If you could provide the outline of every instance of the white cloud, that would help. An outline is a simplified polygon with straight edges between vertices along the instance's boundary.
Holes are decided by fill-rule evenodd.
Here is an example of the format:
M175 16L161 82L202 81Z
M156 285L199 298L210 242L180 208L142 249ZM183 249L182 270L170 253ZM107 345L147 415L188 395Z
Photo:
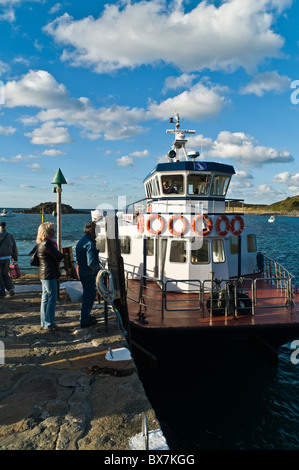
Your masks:
M25 189L31 189L36 188L36 186L24 184L22 184L21 183L20 188Z
M39 170L42 168L40 164L38 163L34 163L33 164L29 164L26 166L34 171Z
M16 132L16 128L14 128L11 126L6 127L1 125L0 126L0 135L11 135L15 133Z
M93 107L89 100L85 97L71 98L64 84L59 84L51 74L42 70L30 71L19 79L8 82L5 86L6 98L6 106L11 108L19 106L31 106L41 109L36 116L25 116L19 119L25 125L35 125L43 122L42 131L46 130L45 123L50 122L57 122L59 126L75 126L79 128L82 136L92 140L104 137L107 140L116 140L130 138L147 131L141 124L153 119L165 120L178 108L185 119L201 120L218 114L228 101L223 95L227 88L215 86L209 83L198 82L184 92L160 102L149 102L147 109L114 105L97 108ZM41 130L36 130L25 135L34 138L33 144L37 142L35 136L40 138ZM56 141L51 139L53 145ZM47 145L47 140L42 142ZM63 141L69 141L68 137Z
M123 68L133 68L145 64L155 64L160 61L173 64L185 72L198 71L204 69L232 71L239 67L251 70L267 57L280 57L284 39L272 29L278 15L290 5L290 0L225 0L218 6L206 1L199 2L191 11L185 12L181 2L168 2L159 0L132 2L127 1L116 4L106 4L101 15L96 19L91 16L76 20L67 13L45 26L44 30L54 37L55 41L64 46L62 60L69 61L72 65L90 67L99 73L110 72Z
M282 184L286 186L291 191L297 193L299 192L299 173L293 174L289 172L283 172L274 176L273 181L273 182Z
M34 130L30 133L26 133L25 136L31 137L31 143L38 145L55 145L65 143L70 143L71 139L67 129L60 126L56 126L54 122L51 121L44 123L41 127Z
M117 161L117 166L126 167L132 166L134 162L133 158L128 156L123 156L115 161Z
M35 71L31 70L18 81L14 80L10 81L5 84L5 105L10 108L13 108L17 106L29 106L43 108L58 106L62 106L68 103L69 96L64 85L62 84L58 84L52 75L46 71L42 70Z
M149 156L149 152L148 150L144 150L142 151L137 151L130 153L130 156L140 158L148 157Z
M189 88L192 84L192 82L198 78L196 74L188 74L184 73L178 77L170 76L172 77L167 77L165 80L165 84L163 90L164 93L168 90L174 90L184 88L182 89Z
M260 167L266 164L275 163L285 163L292 162L294 159L290 152L286 150L280 151L272 147L268 147L259 145L255 142L254 138L242 132L232 133L228 131L221 131L214 141L207 139L205 141L205 147L204 156L210 158L224 159L228 158L233 160L244 167ZM189 145L194 142L192 136L189 140Z
M62 7L61 3L55 3L57 4L53 5L49 11L50 14L53 14L58 12Z
M9 71L10 69L8 65L2 61L0 59L0 77L5 73Z
M275 71L271 72L267 72L261 73L255 76L251 82L240 90L240 94L254 94L260 97L264 95L265 92L269 92L282 93L290 88L291 79L289 77L280 75Z
M210 87L206 86L202 82L198 82L189 89L191 90L186 90L174 97L165 100L158 104L154 102L149 104L148 109L148 114L153 118L164 119L174 114L177 109L180 113L184 118L199 121L214 116L220 113L220 112L227 102L226 98L221 94L227 91L225 87L219 87L210 85Z
M65 155L65 152L59 151L61 150L53 149L47 149L43 151L42 154L48 156L61 156Z

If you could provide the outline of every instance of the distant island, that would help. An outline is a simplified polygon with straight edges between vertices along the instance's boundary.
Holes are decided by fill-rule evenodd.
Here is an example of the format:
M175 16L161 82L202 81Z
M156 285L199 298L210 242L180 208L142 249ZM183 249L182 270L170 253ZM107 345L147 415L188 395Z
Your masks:
M51 214L56 211L57 207L56 203L52 202L44 202L46 203L41 203L29 209L25 209L20 211L14 211L16 212L26 214L41 214L43 209L44 214ZM90 211L78 210L74 209L69 205L65 204L61 204L61 210L62 214L85 214L89 212Z
M293 197L289 197L284 200L267 205L263 204L243 204L243 208L244 213L250 214L261 215L267 215L274 214L278 215L299 216L299 195ZM235 204L235 208L242 207L241 203Z

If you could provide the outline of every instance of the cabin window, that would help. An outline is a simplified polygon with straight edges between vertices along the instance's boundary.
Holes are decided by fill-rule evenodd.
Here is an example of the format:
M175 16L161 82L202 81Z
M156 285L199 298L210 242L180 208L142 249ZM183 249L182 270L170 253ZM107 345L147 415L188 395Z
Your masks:
M215 176L214 176L211 189L211 193L212 195L223 196L226 194L228 187L230 179L230 176L217 175Z
M186 241L178 240L172 240L171 244L170 257L170 262L179 263L185 263L186 261Z
M209 243L206 239L202 241L202 245L200 248L191 250L191 263L194 264L200 264L209 263L210 258L209 253Z
M150 198L152 197L152 185L151 181L147 182L146 185L147 197Z
M106 236L104 235L98 235L96 239L96 248L100 253L104 253L105 251L105 246Z
M162 181L162 186L163 194L182 194L184 191L183 175L165 175L161 177Z
M216 239L212 241L213 258L213 262L216 263L220 263L225 261L224 246L223 240L221 239Z
M121 254L130 254L130 252L131 238L127 236L120 236L119 239L120 244L120 248Z
M156 181L157 194L160 195L160 185L158 176L156 175L155 179Z
M231 254L238 254L238 236L234 235L232 236L230 236L230 250Z
M146 238L146 256L153 256L154 254L154 238Z
M189 174L187 178L187 182L188 194L193 195L207 195L209 191L210 179L210 175L204 174Z
M256 252L257 250L256 238L255 234L251 234L247 235L247 251L250 252Z

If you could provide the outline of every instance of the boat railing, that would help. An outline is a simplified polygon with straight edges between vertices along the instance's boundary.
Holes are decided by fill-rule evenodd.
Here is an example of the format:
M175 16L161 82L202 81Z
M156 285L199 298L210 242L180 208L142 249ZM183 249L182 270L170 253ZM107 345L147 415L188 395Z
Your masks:
M264 260L264 273L266 277L273 280L273 282L276 282L277 287L281 286L284 284L286 284L289 279L294 279L294 276L286 269L280 264L279 263L264 255L263 254Z
M165 311L177 311L202 310L202 298L201 294L202 290L201 281L196 279L192 280L168 280L163 283L164 287ZM171 299L171 292L174 290L170 288L173 288L174 284L179 284L181 283L185 283L186 288L191 286L192 290L185 291L184 299L180 299L180 302L178 303L177 299ZM178 308L172 307L177 304ZM194 296L194 292L196 292L196 296ZM187 296L189 292L191 295ZM167 289L169 285L170 289Z
M147 309L161 312L162 319L164 316L164 303L163 299L164 295L164 282L161 280L129 271L125 271L125 275L127 298L128 299L139 304L139 310L138 315L141 322L145 322L145 312Z
M254 279L254 305L260 308L279 308L287 306L293 307L292 280L291 278L287 279L284 277L280 278L274 277L273 278L267 277L263 277ZM274 284L279 295L273 296L273 288L270 292L271 296L267 297L264 296L260 297L257 295L262 293L262 291L267 292ZM278 300L278 299L282 301L282 303L273 303L273 300ZM263 303L259 303L259 299L262 299ZM261 286L258 286L258 282L262 284Z
M169 279L164 281L148 276L126 271L127 298L139 304L139 310L138 314L140 322L145 322L145 312L150 310L161 312L161 319L168 312L190 311L198 312L201 318L212 318L220 316L237 318L238 315L255 315L257 308L283 308L288 307L293 308L292 291L292 279L270 277L227 279L218 280L213 277L201 282L195 279L190 280L179 280ZM183 295L178 297L172 295L179 290L173 288L176 283ZM271 289L267 298L267 290ZM276 302L279 298L282 302ZM282 286L278 284L283 281Z

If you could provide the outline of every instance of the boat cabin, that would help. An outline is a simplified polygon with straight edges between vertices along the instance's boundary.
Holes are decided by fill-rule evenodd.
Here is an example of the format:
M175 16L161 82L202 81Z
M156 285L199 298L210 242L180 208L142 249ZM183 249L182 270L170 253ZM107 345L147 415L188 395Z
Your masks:
M243 214L235 210L229 203L236 201L226 199L230 181L235 172L233 166L214 162L195 161L199 154L195 152L185 153L185 133L195 131L181 131L177 125L175 141L167 156L169 162L157 164L144 180L145 199L134 204L131 213L118 213L120 245L125 267L128 272L145 276L168 282L171 290L189 290L198 289L197 281L204 282L211 279L211 272L215 278L225 280L253 273L257 270L257 249L255 231L244 226ZM98 224L97 235L97 247L102 258L107 259L107 246L105 239L104 225ZM178 160L178 152L182 149L185 157L184 161ZM238 200L238 211L242 208Z

